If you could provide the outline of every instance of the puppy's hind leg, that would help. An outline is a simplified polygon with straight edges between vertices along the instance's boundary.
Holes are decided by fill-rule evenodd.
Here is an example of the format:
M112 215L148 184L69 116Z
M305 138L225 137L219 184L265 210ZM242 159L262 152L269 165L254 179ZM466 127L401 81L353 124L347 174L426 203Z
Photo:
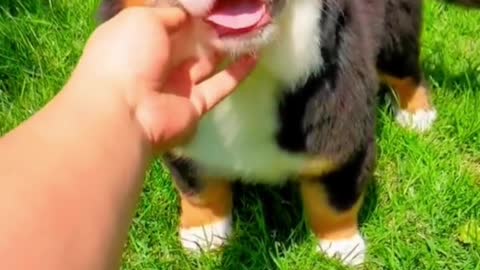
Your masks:
M377 63L377 68L384 83L390 86L393 90L398 102L396 117L397 122L403 127L421 132L428 131L436 120L437 114L432 104L427 86L423 76L420 64L420 59L422 22L423 18L422 14L423 6L422 1L389 1L386 13L385 32L381 44L381 49L378 56Z

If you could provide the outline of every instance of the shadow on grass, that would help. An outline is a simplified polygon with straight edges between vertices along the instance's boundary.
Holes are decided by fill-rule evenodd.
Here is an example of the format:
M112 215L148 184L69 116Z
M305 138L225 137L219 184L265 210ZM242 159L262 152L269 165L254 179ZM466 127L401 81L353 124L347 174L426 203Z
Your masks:
M473 63L462 69L461 71L455 72L445 64L436 64L432 62L427 62L423 64L423 68L425 76L430 81L432 80L440 84L439 86L432 85L429 81L429 86L433 91L437 90L434 88L440 87L444 90L469 89L476 91L480 91L480 63L475 64Z
M238 184L235 188L236 193L234 202L235 224L235 236L227 247L222 251L222 269L228 270L249 269L279 269L276 260L286 255L289 250L307 242L311 233L305 221L298 185L294 183L289 183L285 186L281 187L255 186ZM376 180L372 179L367 189L368 194L359 216L360 226L369 220L376 208L378 197Z

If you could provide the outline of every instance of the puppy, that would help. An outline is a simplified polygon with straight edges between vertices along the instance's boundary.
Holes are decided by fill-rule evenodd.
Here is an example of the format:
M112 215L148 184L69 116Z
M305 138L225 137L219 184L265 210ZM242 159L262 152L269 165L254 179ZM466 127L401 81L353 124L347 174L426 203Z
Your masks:
M121 10L133 6L179 5L192 15L198 39L194 45L200 51L210 43L221 44L220 49L234 57L248 53L259 53L261 57L257 68L235 93L218 106L201 121L197 132L189 144L175 149L164 156L164 161L171 171L181 198L180 238L184 248L194 251L215 249L226 243L232 227L232 181L239 179L244 182L274 185L290 180L299 183L302 200L311 230L318 239L318 250L349 265L359 265L365 260L366 244L358 229L358 215L365 193L365 187L375 167L375 114L377 90L383 81L392 87L399 101L397 120L402 125L421 131L428 130L436 117L419 65L422 1L418 0L143 0L104 0L101 10L102 19L107 20Z

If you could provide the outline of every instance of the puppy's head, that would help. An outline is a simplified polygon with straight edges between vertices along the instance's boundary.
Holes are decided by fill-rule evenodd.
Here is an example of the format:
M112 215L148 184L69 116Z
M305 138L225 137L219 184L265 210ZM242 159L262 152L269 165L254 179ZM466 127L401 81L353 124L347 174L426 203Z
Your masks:
M182 8L188 12L194 19L195 24L202 24L203 28L207 27L216 35L216 46L220 46L225 52L235 55L239 55L247 53L254 53L270 43L275 37L280 30L280 24L279 19L288 1L298 1L296 0L104 0L102 9L103 17L110 17L122 9L131 6L177 6Z

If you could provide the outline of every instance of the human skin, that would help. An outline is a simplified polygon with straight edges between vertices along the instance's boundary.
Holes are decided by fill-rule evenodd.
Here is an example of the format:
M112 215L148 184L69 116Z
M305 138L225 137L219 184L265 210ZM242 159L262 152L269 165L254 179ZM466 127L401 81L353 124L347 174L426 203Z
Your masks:
M255 66L255 59L245 57L221 72L213 74L220 59L216 53L197 59L181 59L182 55L171 55L171 35L189 24L189 17L179 9L132 8L124 11L97 29L92 35L76 68L62 90L43 108L29 119L0 139L0 269L118 269L122 249L142 186L146 170L154 157L173 146L186 142L202 116L233 91ZM180 67L171 65L180 62Z

